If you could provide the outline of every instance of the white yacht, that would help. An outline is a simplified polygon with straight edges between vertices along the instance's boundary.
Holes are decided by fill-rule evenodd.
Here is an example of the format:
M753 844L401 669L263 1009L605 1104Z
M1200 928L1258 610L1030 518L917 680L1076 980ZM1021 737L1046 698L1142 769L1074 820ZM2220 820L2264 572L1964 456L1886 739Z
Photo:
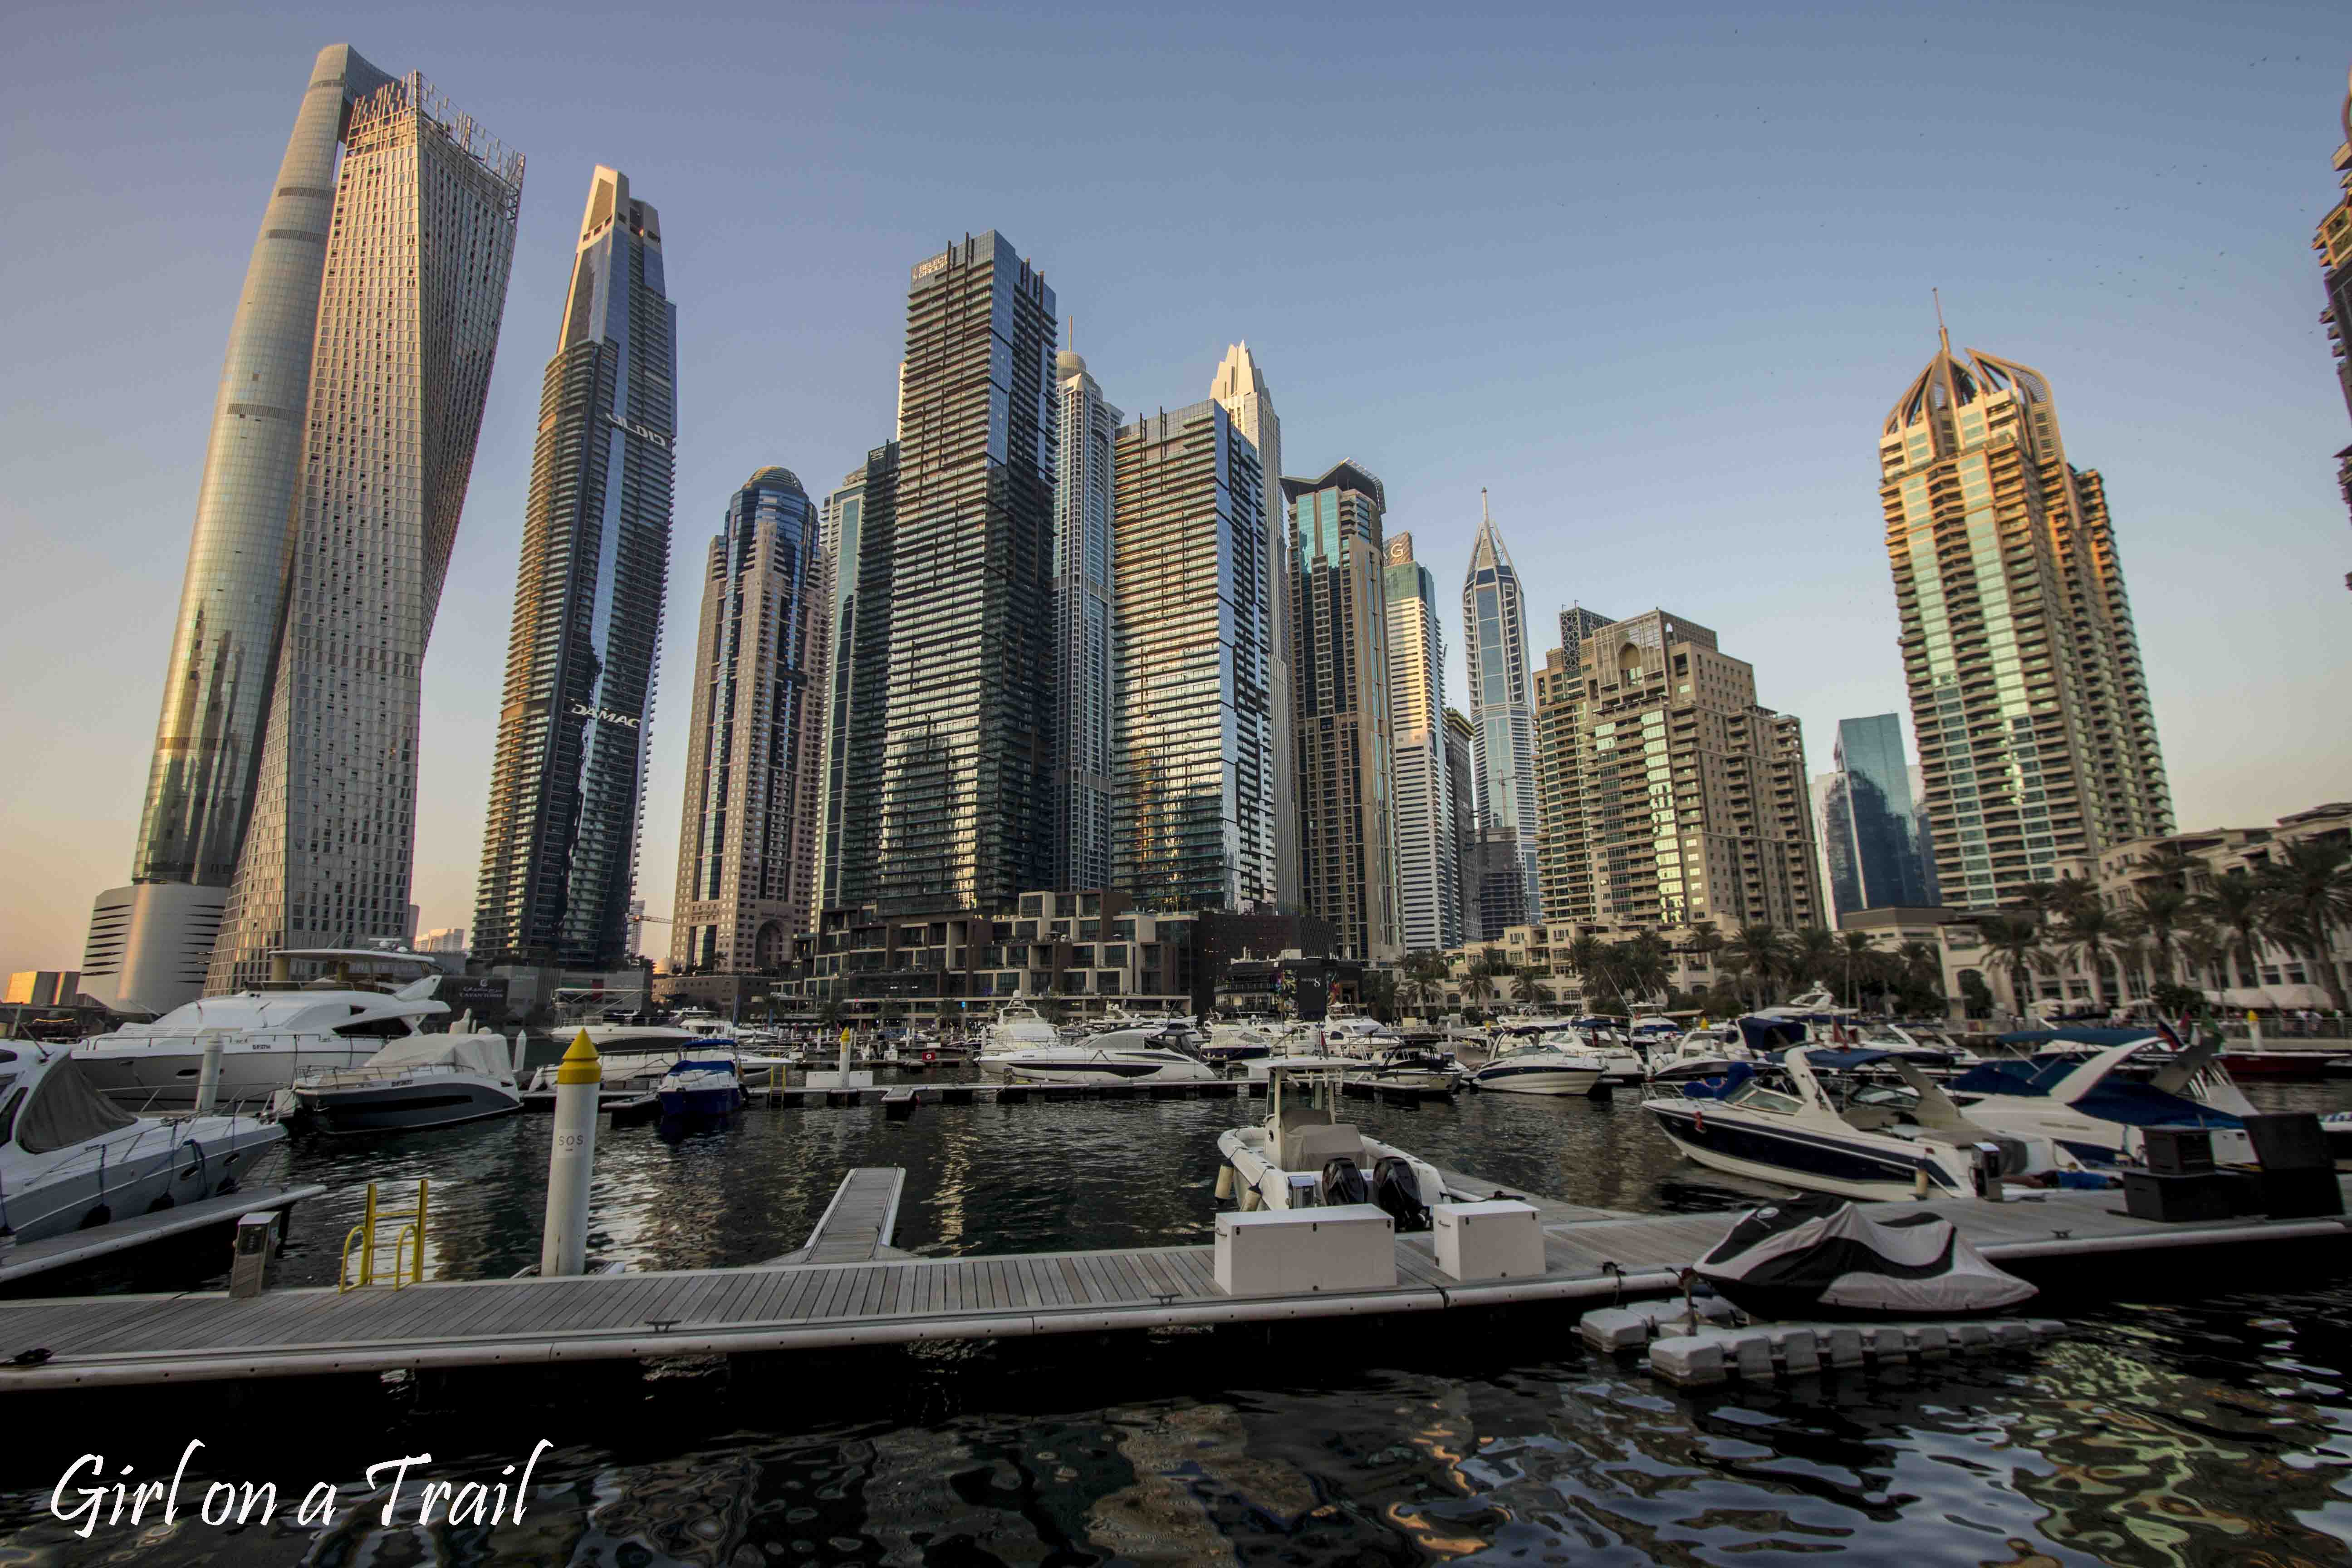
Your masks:
M982 1032L981 1048L982 1057L1061 1044L1061 1033L1029 1003L1014 1000L999 1006L995 1016Z
M326 1131L338 1133L424 1130L519 1112L523 1104L513 1066L520 1052L499 1035L485 1033L415 1035L387 1047L358 1067L328 1070L299 1079L290 1095L297 1107Z
M1063 1083L1160 1082L1211 1081L1220 1077L1215 1068L1200 1054L1197 1033L1180 1023L1157 1026L1137 1026L1083 1037L990 1050L977 1059L982 1070L1001 1073L1009 1079Z
M1570 1026L1563 1026L1556 1030L1496 1038L1494 1053L1485 1064L1468 1073L1465 1081L1478 1089L1565 1097L1591 1095L1601 1085L1609 1065L1600 1054L1582 1047Z
M263 1152L287 1136L282 1126L249 1114L141 1118L96 1091L79 1058L64 1047L14 1041L0 1044L0 1233L28 1242L235 1192Z
M1350 1062L1345 1081L1362 1088L1412 1089L1423 1094L1452 1094L1463 1079L1463 1070L1452 1053L1423 1045L1410 1043L1385 1049L1369 1062Z
M2167 1043L2153 1036L2085 1055L2059 1053L1987 1059L1942 1086L1969 1119L2007 1134L2053 1139L2085 1163L2098 1168L2144 1159L2146 1127L2201 1127L2211 1133L2213 1157L2218 1163L2253 1163L2253 1150L2240 1119L2254 1110L2218 1062L2211 1044L2168 1055ZM2145 1080L2131 1073L2152 1059L2160 1064Z
M450 1010L431 997L442 972L435 972L387 991L329 980L299 988L268 989L208 997L182 1005L152 1023L131 1025L78 1042L71 1049L91 1086L137 1113L193 1108L207 1045L217 1039L222 1050L217 1105L264 1102L309 1074L357 1067L392 1043L406 1040Z
M1728 1023L1709 1027L1704 1026L1687 1032L1671 1044L1653 1047L1648 1055L1646 1064L1648 1080L1653 1083L1674 1083L1722 1077L1735 1063L1754 1064L1758 1058L1745 1042L1737 1025Z
M1271 1063L1268 1113L1260 1123L1229 1130L1219 1137L1218 1147L1226 1163L1218 1178L1217 1196L1236 1199L1244 1211L1373 1203L1390 1214L1401 1230L1427 1228L1430 1208L1448 1199L1442 1177L1433 1166L1393 1146L1365 1137L1356 1126L1338 1120L1343 1070L1331 1065L1294 1058Z

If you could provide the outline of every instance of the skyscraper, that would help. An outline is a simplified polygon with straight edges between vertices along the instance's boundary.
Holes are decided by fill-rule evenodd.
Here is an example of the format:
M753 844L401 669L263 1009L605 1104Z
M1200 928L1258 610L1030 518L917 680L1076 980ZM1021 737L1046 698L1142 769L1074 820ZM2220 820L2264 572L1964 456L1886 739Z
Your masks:
M1276 763L1274 779L1276 896L1283 907L1296 907L1301 894L1296 769L1295 689L1290 667L1296 588L1289 560L1289 520L1280 491L1283 457L1280 423L1266 383L1244 341L1230 345L1213 378L1212 394L1257 450L1265 484L1266 567L1272 589L1268 598L1269 693Z
M1473 726L1460 710L1448 707L1444 710L1443 732L1449 808L1457 874L1457 908L1454 920L1463 942L1472 937L1473 892L1470 864L1475 832L1473 757L1475 745Z
M1462 943L1460 867L1446 762L1443 692L1444 653L1434 578L1415 558L1410 533L1397 533L1387 539L1385 575L1390 718L1396 823L1400 937L1407 952L1445 951Z
M1892 713L1842 721L1833 754L1835 766L1822 805L1823 847L1835 913L1842 915L1867 909L1930 906L1937 900L1931 858L1927 853L1915 811L1899 718Z
M279 641L251 809L206 982L215 993L260 983L273 950L405 936L413 862L420 673L468 482L505 301L523 171L521 155L508 152L415 74L352 97L348 50L341 83L315 80L297 141L314 106L337 92L352 98L342 132L345 151L323 226L315 199L303 233L323 250L302 427L304 456L290 508L243 524L292 535ZM308 265L288 256L247 298L280 283L309 289ZM294 176L302 190L324 191L326 145L312 173ZM292 412L279 405L255 416L228 404L229 417L268 421ZM284 545L260 544L258 562L285 562Z
M1538 817L1534 775L1530 670L1533 658L1527 634L1524 600L1516 571L1494 525L1482 491L1482 517L1464 588L1470 714L1475 732L1475 768L1478 818L1483 828L1512 830L1524 863L1528 886L1528 919L1543 919L1535 870Z
M822 774L819 909L866 903L875 897L879 826L876 809L882 776L891 626L889 587L895 547L898 447L895 440L869 452L866 467L848 475L825 503L824 544L832 627Z
M1722 653L1713 631L1662 611L1653 611L1586 633L1573 679L1561 659L1549 660L1538 686L1546 779L1540 858L1565 907L1546 906L1546 921L1676 927L1709 920L1725 931L1757 922L1790 930L1826 922L1799 721L1757 704L1752 666Z
M901 384L900 444L877 871L878 902L886 910L980 907L1045 884L1053 872L1053 502L1058 439L1055 297L1043 276L994 232L962 240L912 268Z
M1295 576L1292 669L1304 910L1334 922L1342 956L1378 962L1401 955L1393 845L1393 805L1383 573L1384 491L1378 479L1352 463L1341 462L1316 479L1282 479L1291 520L1289 551Z
M1114 688L1118 641L1114 612L1115 447L1121 414L1108 402L1075 349L1056 356L1061 442L1055 495L1054 576L1055 679L1056 701L1053 887L1097 889L1111 886L1114 752L1118 697Z
M474 949L483 955L608 970L627 962L645 767L669 553L676 412L675 306L667 296L658 216L614 169L600 165L593 174L556 353L545 371L475 911Z
M1580 651L1583 638L1613 623L1618 618L1571 605L1559 612L1560 651L1563 655L1563 668L1572 673L1580 668L1581 658Z
M670 958L671 973L736 973L778 969L789 955L791 936L809 928L814 911L829 627L817 511L793 473L773 466L757 470L730 501L724 531L708 548L688 747Z
M2067 461L2048 382L2033 369L1977 351L1956 358L1947 338L1885 418L1880 447L1885 534L1903 630L1901 643L1943 901L1962 907L1992 908L2051 875L2055 860L2171 831L2173 814L2147 689L2100 476Z
M2347 346L2347 335L2352 335L2352 89L2348 89L2342 111L2343 139L2332 160L2344 195L2323 218L2315 234L2312 247L2319 253L2327 303L2320 317L2335 359L2335 370L2348 409L2352 412L2352 346ZM2338 484L2348 510L2352 510L2352 445L2336 453ZM2347 573L2347 587L2352 587L2352 573Z
M1132 890L1139 908L1232 909L1272 902L1275 891L1272 731L1265 636L1268 620L1262 481L1256 450L1219 402L1207 400L1176 411L1143 416L1117 430L1115 552L1113 567L1118 630L1118 739L1110 885Z

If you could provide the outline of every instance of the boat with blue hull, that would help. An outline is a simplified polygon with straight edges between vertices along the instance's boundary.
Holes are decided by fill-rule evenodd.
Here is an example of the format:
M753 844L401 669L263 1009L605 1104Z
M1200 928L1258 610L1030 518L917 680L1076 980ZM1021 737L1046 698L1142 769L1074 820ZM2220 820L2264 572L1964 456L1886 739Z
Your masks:
M660 1081L656 1091L664 1118L713 1118L728 1116L743 1106L744 1099L736 1063L732 1057L691 1055L681 1058Z
M2145 1131L2150 1127L2195 1128L2211 1134L2213 1157L2221 1163L2252 1163L2254 1152L2241 1119L2254 1110L2215 1058L2217 1049L2208 1043L2176 1052L2159 1037L2135 1033L2135 1037L2086 1054L2058 1051L1984 1060L1943 1086L1968 1116L1996 1131L2053 1140L2084 1163L2099 1168L2145 1160ZM2096 1043L2066 1039L2063 1033L2036 1044ZM2119 1031L2082 1031L2109 1037Z

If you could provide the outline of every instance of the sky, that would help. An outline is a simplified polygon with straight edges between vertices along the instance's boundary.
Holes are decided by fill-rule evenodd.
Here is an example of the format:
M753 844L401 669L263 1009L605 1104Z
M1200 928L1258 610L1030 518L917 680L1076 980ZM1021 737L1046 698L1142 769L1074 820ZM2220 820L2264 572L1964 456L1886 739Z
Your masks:
M539 396L593 165L613 163L659 212L681 334L677 521L638 888L654 913L670 910L700 551L751 472L780 463L819 496L890 433L908 268L965 234L998 228L1044 270L1107 397L1130 414L1201 400L1227 343L1246 338L1270 383L1294 475L1349 458L1371 469L1448 596L1457 595L1485 487L1540 626L1570 601L1623 616L1659 606L1708 627L1756 669L1759 700L1801 716L1812 769L1826 769L1838 719L1906 708L1876 485L1875 440L1886 410L1935 349L1937 288L1955 342L2024 362L2050 377L2070 459L2105 475L2181 826L2253 824L2352 793L2345 677L2352 650L2351 542L2331 456L2352 437L2323 334L2312 229L2330 205L2352 27L2342 5L2057 5L1569 6L808 5L612 6L10 5L0 79L0 167L13 194L0 326L10 353L0 431L0 970L77 965L93 896L127 877L222 353L251 246L314 54L343 41L391 73L417 70L529 162L505 324L463 521L425 669L415 898L426 928L469 922ZM1447 624L1454 700L1462 691L1459 611Z

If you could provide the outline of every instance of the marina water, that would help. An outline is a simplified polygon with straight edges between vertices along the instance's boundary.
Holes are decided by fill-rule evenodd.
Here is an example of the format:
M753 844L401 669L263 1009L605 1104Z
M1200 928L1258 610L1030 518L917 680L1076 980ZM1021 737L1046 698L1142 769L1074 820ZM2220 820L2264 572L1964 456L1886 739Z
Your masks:
M277 1481L289 1506L272 1526L100 1529L85 1541L48 1514L50 1485L77 1454L17 1427L0 1499L0 1563L1152 1563L1516 1562L1750 1563L1831 1556L1864 1563L2341 1563L2352 1531L2352 1280L2213 1293L2203 1280L2062 1304L2079 1334L2032 1357L1682 1394L1580 1347L1568 1312L1528 1309L1489 1320L1395 1318L1343 1332L1053 1341L763 1358L755 1370L689 1365L548 1410L385 1394L355 1421L279 1398L259 1422L217 1387L150 1390L108 1458L167 1475L188 1437L205 1441L188 1480ZM677 1135L647 1126L601 1135L589 1255L641 1270L754 1264L799 1246L851 1165L908 1169L896 1245L924 1255L1204 1243L1213 1231L1214 1134L1264 1103L1239 1100L931 1107L894 1123L877 1107L744 1112L729 1127ZM550 1121L525 1116L431 1135L299 1142L293 1173L333 1189L299 1212L277 1283L329 1284L366 1184L431 1180L433 1276L499 1278L537 1260ZM1353 1107L1367 1131L1450 1168L1582 1205L1649 1212L1736 1209L1757 1197L1682 1163L1623 1092L1612 1104L1473 1095L1454 1105ZM367 1465L430 1451L436 1474L493 1475L548 1439L524 1523L389 1528L354 1506L325 1531L291 1523L291 1500L320 1479L361 1500ZM2258 1086L2265 1109L2336 1109L2343 1089Z

